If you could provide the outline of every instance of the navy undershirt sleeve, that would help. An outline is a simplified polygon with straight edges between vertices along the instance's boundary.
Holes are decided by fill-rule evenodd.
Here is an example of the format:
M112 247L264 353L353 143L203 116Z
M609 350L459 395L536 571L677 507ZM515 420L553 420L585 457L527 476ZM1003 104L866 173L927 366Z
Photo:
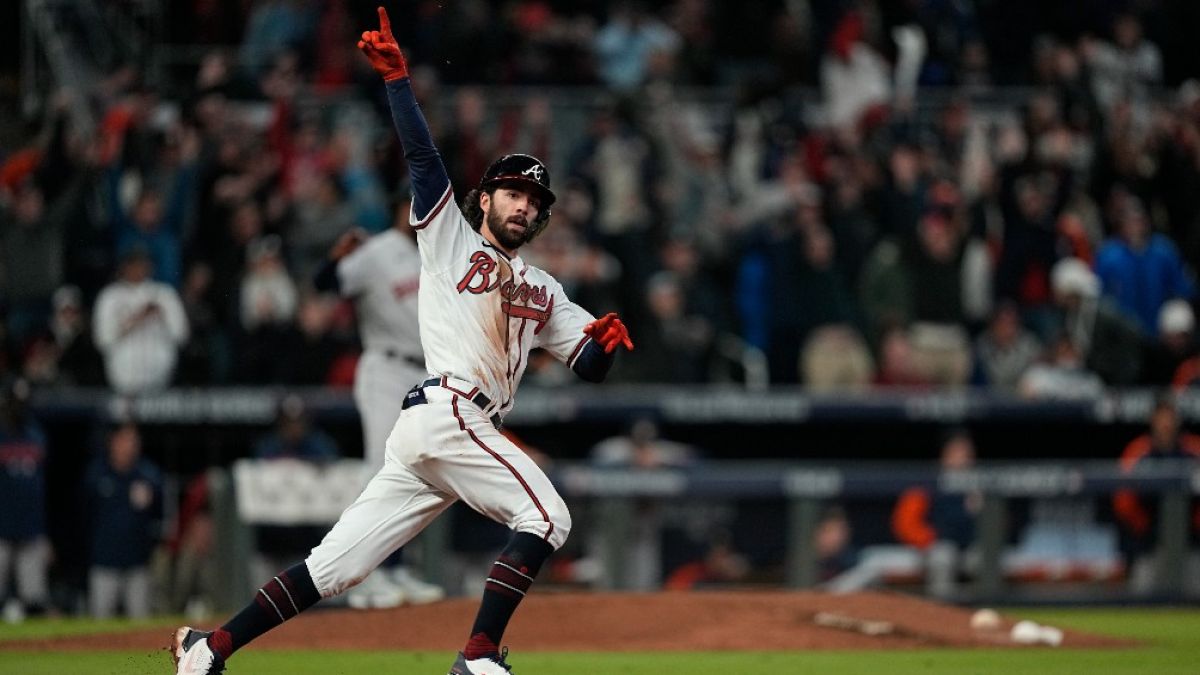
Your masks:
M385 83L393 119L408 165L413 191L413 213L420 221L437 205L450 183L448 175L420 107L414 96L409 78L403 78Z
M590 382L600 383L605 379L615 360L615 353L605 353L603 348L597 342L589 340L584 346L573 364L572 368L580 378Z

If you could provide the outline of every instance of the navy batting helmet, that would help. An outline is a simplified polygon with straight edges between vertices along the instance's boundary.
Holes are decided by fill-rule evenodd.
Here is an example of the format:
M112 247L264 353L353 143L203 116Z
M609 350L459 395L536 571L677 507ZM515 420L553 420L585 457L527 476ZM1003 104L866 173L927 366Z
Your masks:
M548 223L551 212L550 207L557 198L550 188L550 175L544 164L537 158L527 154L507 154L498 159L489 166L481 179L479 189L485 191L497 188L503 183L516 182L524 183L533 190L541 202L537 218L530 224L526 241L530 241L543 231Z
M541 201L541 211L547 211L557 198L550 188L550 174L542 161L528 154L508 154L499 158L488 167L480 181L480 190L492 189L503 182L520 181L530 185Z

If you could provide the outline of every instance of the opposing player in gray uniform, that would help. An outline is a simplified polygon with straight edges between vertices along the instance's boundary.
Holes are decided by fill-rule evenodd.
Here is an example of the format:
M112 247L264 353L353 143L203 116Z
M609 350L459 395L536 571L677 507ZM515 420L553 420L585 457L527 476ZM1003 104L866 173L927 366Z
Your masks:
M335 291L354 301L363 351L355 372L354 399L362 422L365 466L364 484L383 467L387 437L401 412L404 394L412 386L426 378L426 371L418 324L419 254L404 216L391 228L370 238L365 231L356 228L342 235L332 248L326 262L317 273L314 284L320 291ZM424 582L402 563L398 552L362 583L347 593L348 604L357 609L394 607L403 603L424 604L442 599L445 594L441 587Z
M510 154L495 161L457 209L450 181L410 85L406 61L392 34L385 10L379 8L380 30L364 32L358 45L384 79L393 119L408 161L414 196L409 225L416 230L421 261L419 323L429 377L406 393L402 412L387 440L384 466L307 559L268 581L242 611L213 633L182 627L175 632L173 649L178 675L220 673L232 652L324 598L338 595L365 578L392 551L406 543L453 503L461 500L480 513L508 526L514 533L489 572L479 609L464 648L450 669L450 675L504 675L512 672L500 645L506 626L548 557L564 543L572 525L568 507L540 467L498 429L511 407L531 349L541 347L589 382L605 379L618 347L633 348L627 329L614 313L598 319L568 299L560 283L544 271L523 262L517 250L546 227L554 195L546 165L530 155Z

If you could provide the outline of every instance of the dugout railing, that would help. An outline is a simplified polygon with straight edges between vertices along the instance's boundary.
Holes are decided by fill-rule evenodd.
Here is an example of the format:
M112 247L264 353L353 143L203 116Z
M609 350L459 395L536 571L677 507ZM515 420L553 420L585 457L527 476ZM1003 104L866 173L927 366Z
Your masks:
M778 536L786 552L783 584L804 588L816 579L810 536L826 505L863 499L886 501L913 485L980 492L986 500L978 519L980 566L964 590L964 599L1017 599L1005 579L1002 553L1009 542L1009 507L1031 499L1062 498L1105 502L1118 486L1135 489L1156 505L1160 552L1153 599L1181 600L1189 541L1189 504L1200 492L1200 473L1195 466L1150 466L1130 476L1118 471L1116 459L1128 438L1144 429L1157 394L1149 390L1113 391L1092 399L1029 401L985 391L929 391L820 395L785 387L755 393L731 387L609 386L601 387L527 388L506 423L560 459L551 471L566 497L593 516L580 532L597 535L607 572L597 586L618 589L631 585L619 553L640 500L747 501L776 504L787 514ZM179 389L131 400L101 390L45 389L34 393L34 410L47 428L52 453L51 494L68 494L87 458L79 448L84 429L116 419L131 419L142 425L147 455L181 480L206 470L214 479L214 510L222 527L219 556L232 603L250 583L244 566L252 547L239 514L230 467L248 456L252 440L271 426L281 397L298 392L316 424L336 434L347 457L358 455L358 420L349 392L321 389ZM657 420L667 438L686 436L706 451L699 464L688 470L638 471L596 468L585 461L593 438L622 433L633 419ZM951 425L973 428L982 451L981 470L948 480L935 470L935 431ZM50 524L63 564L71 564L73 531L84 516L60 504ZM437 527L425 536L427 573L435 579L450 533ZM1184 391L1177 399L1185 426L1200 421L1200 396ZM885 438L886 449L864 457L853 435L867 429ZM799 436L808 428L832 430L833 446ZM1095 587L1096 595L1110 600L1141 599L1117 589ZM1062 431L1048 447L1039 434L1054 424ZM1019 440L988 448L992 436L1003 432Z

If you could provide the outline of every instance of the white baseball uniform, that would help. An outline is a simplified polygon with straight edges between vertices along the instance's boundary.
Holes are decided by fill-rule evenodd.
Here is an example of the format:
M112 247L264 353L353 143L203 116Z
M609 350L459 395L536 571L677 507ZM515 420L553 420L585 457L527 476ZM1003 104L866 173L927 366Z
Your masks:
M510 410L531 349L541 346L570 367L590 340L582 331L594 316L568 300L560 284L545 272L495 248L467 222L454 203L448 179L443 193L424 217L417 219L417 200L410 223L417 230L421 265L419 289L419 326L428 370L439 382L409 393L411 405L401 413L387 441L384 465L305 562L322 597L337 595L360 581L397 548L406 543L458 498L479 512L516 530L541 537L557 550L564 542L572 524L567 507L545 474L526 454L500 433L493 420Z
M416 245L409 237L393 228L376 235L338 262L337 273L341 294L354 300L358 318L359 332L364 348L356 370L353 396L363 424L364 457L370 476L383 467L385 442L400 413L406 391L427 377L418 322L418 293L420 262Z

